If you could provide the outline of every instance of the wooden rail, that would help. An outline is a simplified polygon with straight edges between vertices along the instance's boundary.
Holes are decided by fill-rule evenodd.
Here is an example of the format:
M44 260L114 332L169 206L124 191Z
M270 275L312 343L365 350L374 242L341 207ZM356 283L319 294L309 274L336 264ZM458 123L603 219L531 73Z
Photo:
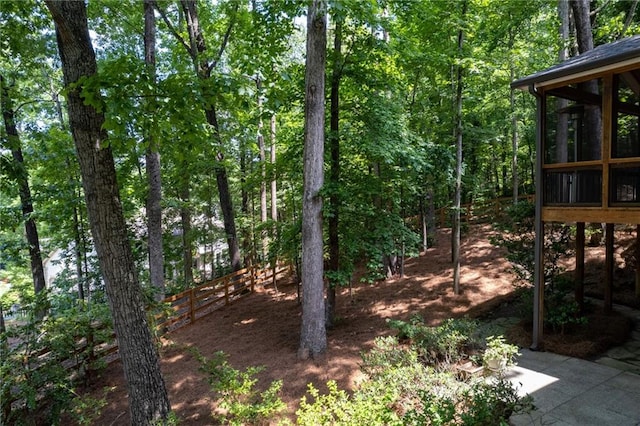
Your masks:
M254 291L256 286L265 286L274 282L279 278L291 272L288 266L279 265L275 268L258 269L253 267L243 269L228 275L212 280L169 297L165 298L162 302L166 307L166 311L155 316L158 329L164 333L191 324L213 311L231 303L241 297Z
M290 274L292 269L286 265L280 264L275 267L260 269L254 266L237 271L226 276L214 279L166 298L161 303L165 308L162 313L154 315L156 331L161 335L191 324L208 314L239 299L253 292L256 287L265 287ZM65 359L54 360L65 367L71 377L77 377L80 371L91 367L96 361L101 360L108 364L119 358L117 339L113 332L97 343L94 338L107 328L104 324L93 324L94 333L90 336L78 339L74 351ZM33 366L32 371L36 370L54 358L54 352L48 349L43 349L36 352L24 354ZM8 403L20 403L14 395Z

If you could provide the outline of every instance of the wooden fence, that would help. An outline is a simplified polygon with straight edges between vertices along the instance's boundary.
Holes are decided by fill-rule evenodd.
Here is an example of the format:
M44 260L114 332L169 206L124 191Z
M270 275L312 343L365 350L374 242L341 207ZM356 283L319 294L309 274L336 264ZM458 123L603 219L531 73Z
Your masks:
M191 324L208 314L239 299L253 292L256 287L265 287L290 274L292 269L287 265L279 264L274 268L270 267L261 269L254 266L246 268L220 278L214 279L166 298L161 303L165 308L162 313L154 315L156 332L161 335ZM80 338L76 341L75 350L64 359L53 359L54 355L53 351L46 349L23 354L25 360L31 366L33 372L48 362L57 362L64 366L72 378L78 377L80 371L85 371L97 362L101 360L108 364L119 358L118 347L115 334L106 330L102 324L93 324L94 333L87 337ZM0 401L0 406L6 407L7 404L20 403L18 396L9 396L8 401Z
M160 331L172 331L176 329L193 323L200 318L217 309L228 304L241 297L254 291L256 286L264 286L275 282L278 278L290 273L290 267L282 265L272 268L258 269L254 267L249 267L219 278L204 283L164 299L162 303L168 308L168 314L166 312L156 315L157 326Z

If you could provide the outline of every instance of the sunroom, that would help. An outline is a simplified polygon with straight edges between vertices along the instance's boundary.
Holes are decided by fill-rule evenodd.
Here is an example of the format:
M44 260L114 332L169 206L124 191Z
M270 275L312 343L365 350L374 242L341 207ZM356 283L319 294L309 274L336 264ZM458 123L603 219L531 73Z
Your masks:
M530 91L537 99L536 182L536 229L533 349L541 348L543 340L544 292L543 250L544 222L576 223L576 300L582 307L583 297L585 223L605 223L606 248L604 294L604 311L612 310L614 224L640 224L640 35L601 46L545 70L513 82L511 87Z

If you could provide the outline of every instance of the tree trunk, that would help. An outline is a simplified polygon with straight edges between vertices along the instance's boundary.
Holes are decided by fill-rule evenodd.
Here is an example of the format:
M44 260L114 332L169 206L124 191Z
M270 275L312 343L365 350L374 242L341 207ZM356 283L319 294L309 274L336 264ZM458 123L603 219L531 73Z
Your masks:
M329 185L331 189L329 200L328 238L329 248L329 270L337 273L340 267L339 220L340 199L339 195L340 179L340 142L339 127L340 113L339 96L342 66L342 20L341 16L336 16L334 35L334 55L330 97L331 106L330 113L330 132L328 138L331 158L330 165ZM336 297L336 287L339 283L329 281L327 290L326 319L326 327L332 327L334 322Z
M83 257L83 247L80 226L80 221L79 208L74 206L73 212L74 234L74 246L75 262L78 285L78 296L80 300L85 300L84 285Z
M214 147L217 148L215 170L220 204L229 252L230 262L233 272L241 269L242 264L240 254L235 222L235 216L226 168L223 162L224 158L222 138L217 118L216 106L207 102L203 107L208 124L212 126ZM186 18L190 43L187 49L189 54L192 59L195 71L201 80L210 80L212 70L217 64L226 46L234 23L234 15L223 38L221 46L218 52L218 57L211 63L201 58L201 54L206 51L206 46L203 33L199 23L199 16L197 10L196 2L192 0L181 0L182 8ZM205 91L206 84L202 84L203 99L212 99Z
M564 112L569 105L569 101L564 98L558 97L555 102L556 112L558 110L556 127L555 148L555 161L558 163L564 163L568 162L569 114ZM558 53L558 58L559 62L565 61L569 56L569 50L568 50L570 31L570 4L565 0L559 0L557 9L560 22L559 31L560 40L562 44ZM570 185L571 179L566 175L561 178L562 194L566 194L565 202L570 202L571 190Z
M508 153L508 134L505 134L505 138L501 138L502 142L499 147L500 157L500 163L502 167L501 192L500 190L499 195L500 197L504 197L508 195L508 191L510 186L508 183L508 165L507 161ZM469 173L473 176L475 174Z
M275 178L276 152L276 118L275 114L272 114L270 122L271 145L270 152L270 160L273 170L272 172L274 176L271 181L271 218L274 223L274 231L276 228L275 224L278 220L277 201L277 182ZM275 231L273 238L276 238Z
M260 186L260 202L261 222L262 226L261 231L261 236L262 254L263 262L266 260L268 251L268 235L266 227L263 225L267 222L268 214L267 210L266 163L266 150L263 132L262 107L262 85L259 76L256 80L257 92L257 103L259 116L258 123L258 132L257 139L259 152L261 179Z
M6 148L10 150L12 154L13 177L18 185L22 214L29 251L31 271L35 293L39 295L45 288L45 280L37 226L32 214L34 210L30 189L28 173L23 156L21 142L15 121L15 112L13 108L10 90L4 77L0 74L0 103L5 127L7 144ZM36 315L40 320L44 317L47 309L38 309Z
M454 271L453 282L454 294L460 294L460 221L462 170L462 144L463 140L462 123L462 81L463 69L460 63L457 67L456 88L456 173L454 203L454 217L452 229L452 254ZM464 39L463 29L459 29L458 34L458 52L459 58L462 58L462 51ZM464 20L468 3L464 0L462 7L461 19Z
M9 421L8 420L11 414L11 401L10 403L11 390L9 386L2 385L0 388L0 425L8 425ZM9 348L4 318L4 314L2 304L0 304L0 365L5 365L7 359L9 355Z
M576 31L576 38L579 54L593 49L593 38L591 22L590 7L590 0L570 0Z
M223 157L220 153L218 157L219 162L215 166L216 179L223 218L224 227L227 239L231 266L233 271L237 271L241 269L242 265L239 248L235 223L235 216L226 169L222 162ZM214 133L219 136L217 122L215 120ZM216 111L212 111L214 116Z
M515 99L515 89L511 88L510 93L511 125L512 147L512 189L513 205L518 203L519 182L518 161L518 154L519 138ZM515 66L512 55L510 55L510 81L515 81ZM509 50L513 49L514 45L514 37L515 39L514 29L511 28L509 38Z
M149 329L140 286L138 280L121 205L112 152L106 141L107 135L103 128L104 115L85 103L80 95L82 78L92 78L97 70L95 56L88 30L85 3L56 0L46 0L56 25L56 32L68 101L69 120L79 162L92 233L105 284L128 390L130 422L136 425L148 425L166 420L170 409L168 396L160 369L158 354ZM100 96L97 89L95 95Z
M617 38L618 39L623 38L627 32L630 26L633 22L634 15L638 4L638 0L633 0L630 7L626 17L624 26Z
M325 0L312 0L309 6L307 18L306 72L305 81L305 134L303 168L304 172L302 233L302 263L303 283L302 323L298 356L302 359L319 356L325 352L327 345L325 322L323 271L322 199L320 193L324 178L323 167L324 145L324 79L326 39L326 12L327 8Z
M586 104L584 107L584 114L583 121L584 131L582 132L584 139L582 153L575 156L575 161L590 160L600 160L602 156L601 138L602 134L602 121L600 105L594 105ZM594 48L592 28L591 23L590 0L572 0L571 3L575 27L578 50L580 54L584 53ZM598 94L599 90L597 79L578 84L581 89L589 93ZM602 225L598 223L589 225L589 229L602 229ZM593 233L591 238L597 237L601 233Z
M576 161L585 160L597 160L601 159L601 120L600 105L591 105L587 104L584 108L584 128L583 137L585 138L584 147L582 158L576 158ZM581 54L593 49L594 45L591 23L590 6L590 0L572 0L571 3L576 31L576 36L579 54ZM579 84L583 90L590 93L598 94L599 89L597 80L593 80Z
M433 187L430 187L427 193L427 243L431 242L431 246L435 247L437 243L436 235L437 225L435 203L435 193Z
M562 45L559 50L558 55L559 62L565 61L569 56L568 46L570 33L569 29L570 23L569 3L565 0L558 0L558 13L560 21L559 34ZM568 123L569 115L565 113L557 114L558 120L556 127L556 161L559 163L564 163L568 161L568 151L567 147L568 137ZM568 100L563 98L557 98L556 103L556 110L561 111L568 106Z
M249 207L249 194L247 189L246 176L250 173L247 169L247 149L244 140L239 141L240 171L241 175L240 179L241 193L241 212L247 221L250 216ZM249 264L255 258L254 254L254 250L252 250L252 234L249 227L245 225L241 230L242 236L242 250L244 254L244 263Z
M151 128L147 127L146 132L146 141L145 162L148 186L147 208L148 246L150 283L154 290L154 296L157 301L164 299L164 261L162 235L162 210L161 206L162 192L159 144ZM144 36L145 62L151 87L156 87L156 60L155 56L156 36L154 8L155 0L144 0L145 35ZM155 107L153 98L149 98L147 102L148 113L153 114Z
M422 252L426 253L428 246L428 234L427 213L426 206L423 200L421 198L420 203L420 211L422 231Z

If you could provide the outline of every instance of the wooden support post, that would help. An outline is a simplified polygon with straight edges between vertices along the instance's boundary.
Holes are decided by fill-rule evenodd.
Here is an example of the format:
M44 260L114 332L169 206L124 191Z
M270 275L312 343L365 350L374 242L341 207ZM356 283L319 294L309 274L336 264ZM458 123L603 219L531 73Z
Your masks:
M638 224L636 228L636 232L635 263L635 293L637 298L640 298L640 224Z
M576 238L575 242L576 256L576 263L574 279L575 285L575 298L578 305L580 314L584 313L584 275L585 253L585 222L578 222L576 225Z
M544 223L542 219L543 194L542 175L542 155L536 155L536 169L535 184L536 188L535 201L535 220L534 224L535 230L534 263L534 286L532 343L531 350L543 350L544 312L544 293L545 287L544 264ZM544 121L546 116L545 105L545 101L540 93L534 91L532 86L531 93L536 96L537 110L536 143L536 151L540 153L544 152L542 148L543 144L544 126Z
M606 252L605 257L605 266L604 311L606 314L611 313L612 309L612 291L613 283L614 261L614 224L608 223L606 225L605 248Z
M544 263L544 249L543 245L544 237L544 223L538 220L536 222L536 232L535 251L534 255L535 259L534 281L533 324L533 341L531 346L531 350L543 350L544 312L544 296L545 290Z
M230 281L228 277L225 277L223 284L224 282L225 300L225 305L228 305L229 303L229 289Z

